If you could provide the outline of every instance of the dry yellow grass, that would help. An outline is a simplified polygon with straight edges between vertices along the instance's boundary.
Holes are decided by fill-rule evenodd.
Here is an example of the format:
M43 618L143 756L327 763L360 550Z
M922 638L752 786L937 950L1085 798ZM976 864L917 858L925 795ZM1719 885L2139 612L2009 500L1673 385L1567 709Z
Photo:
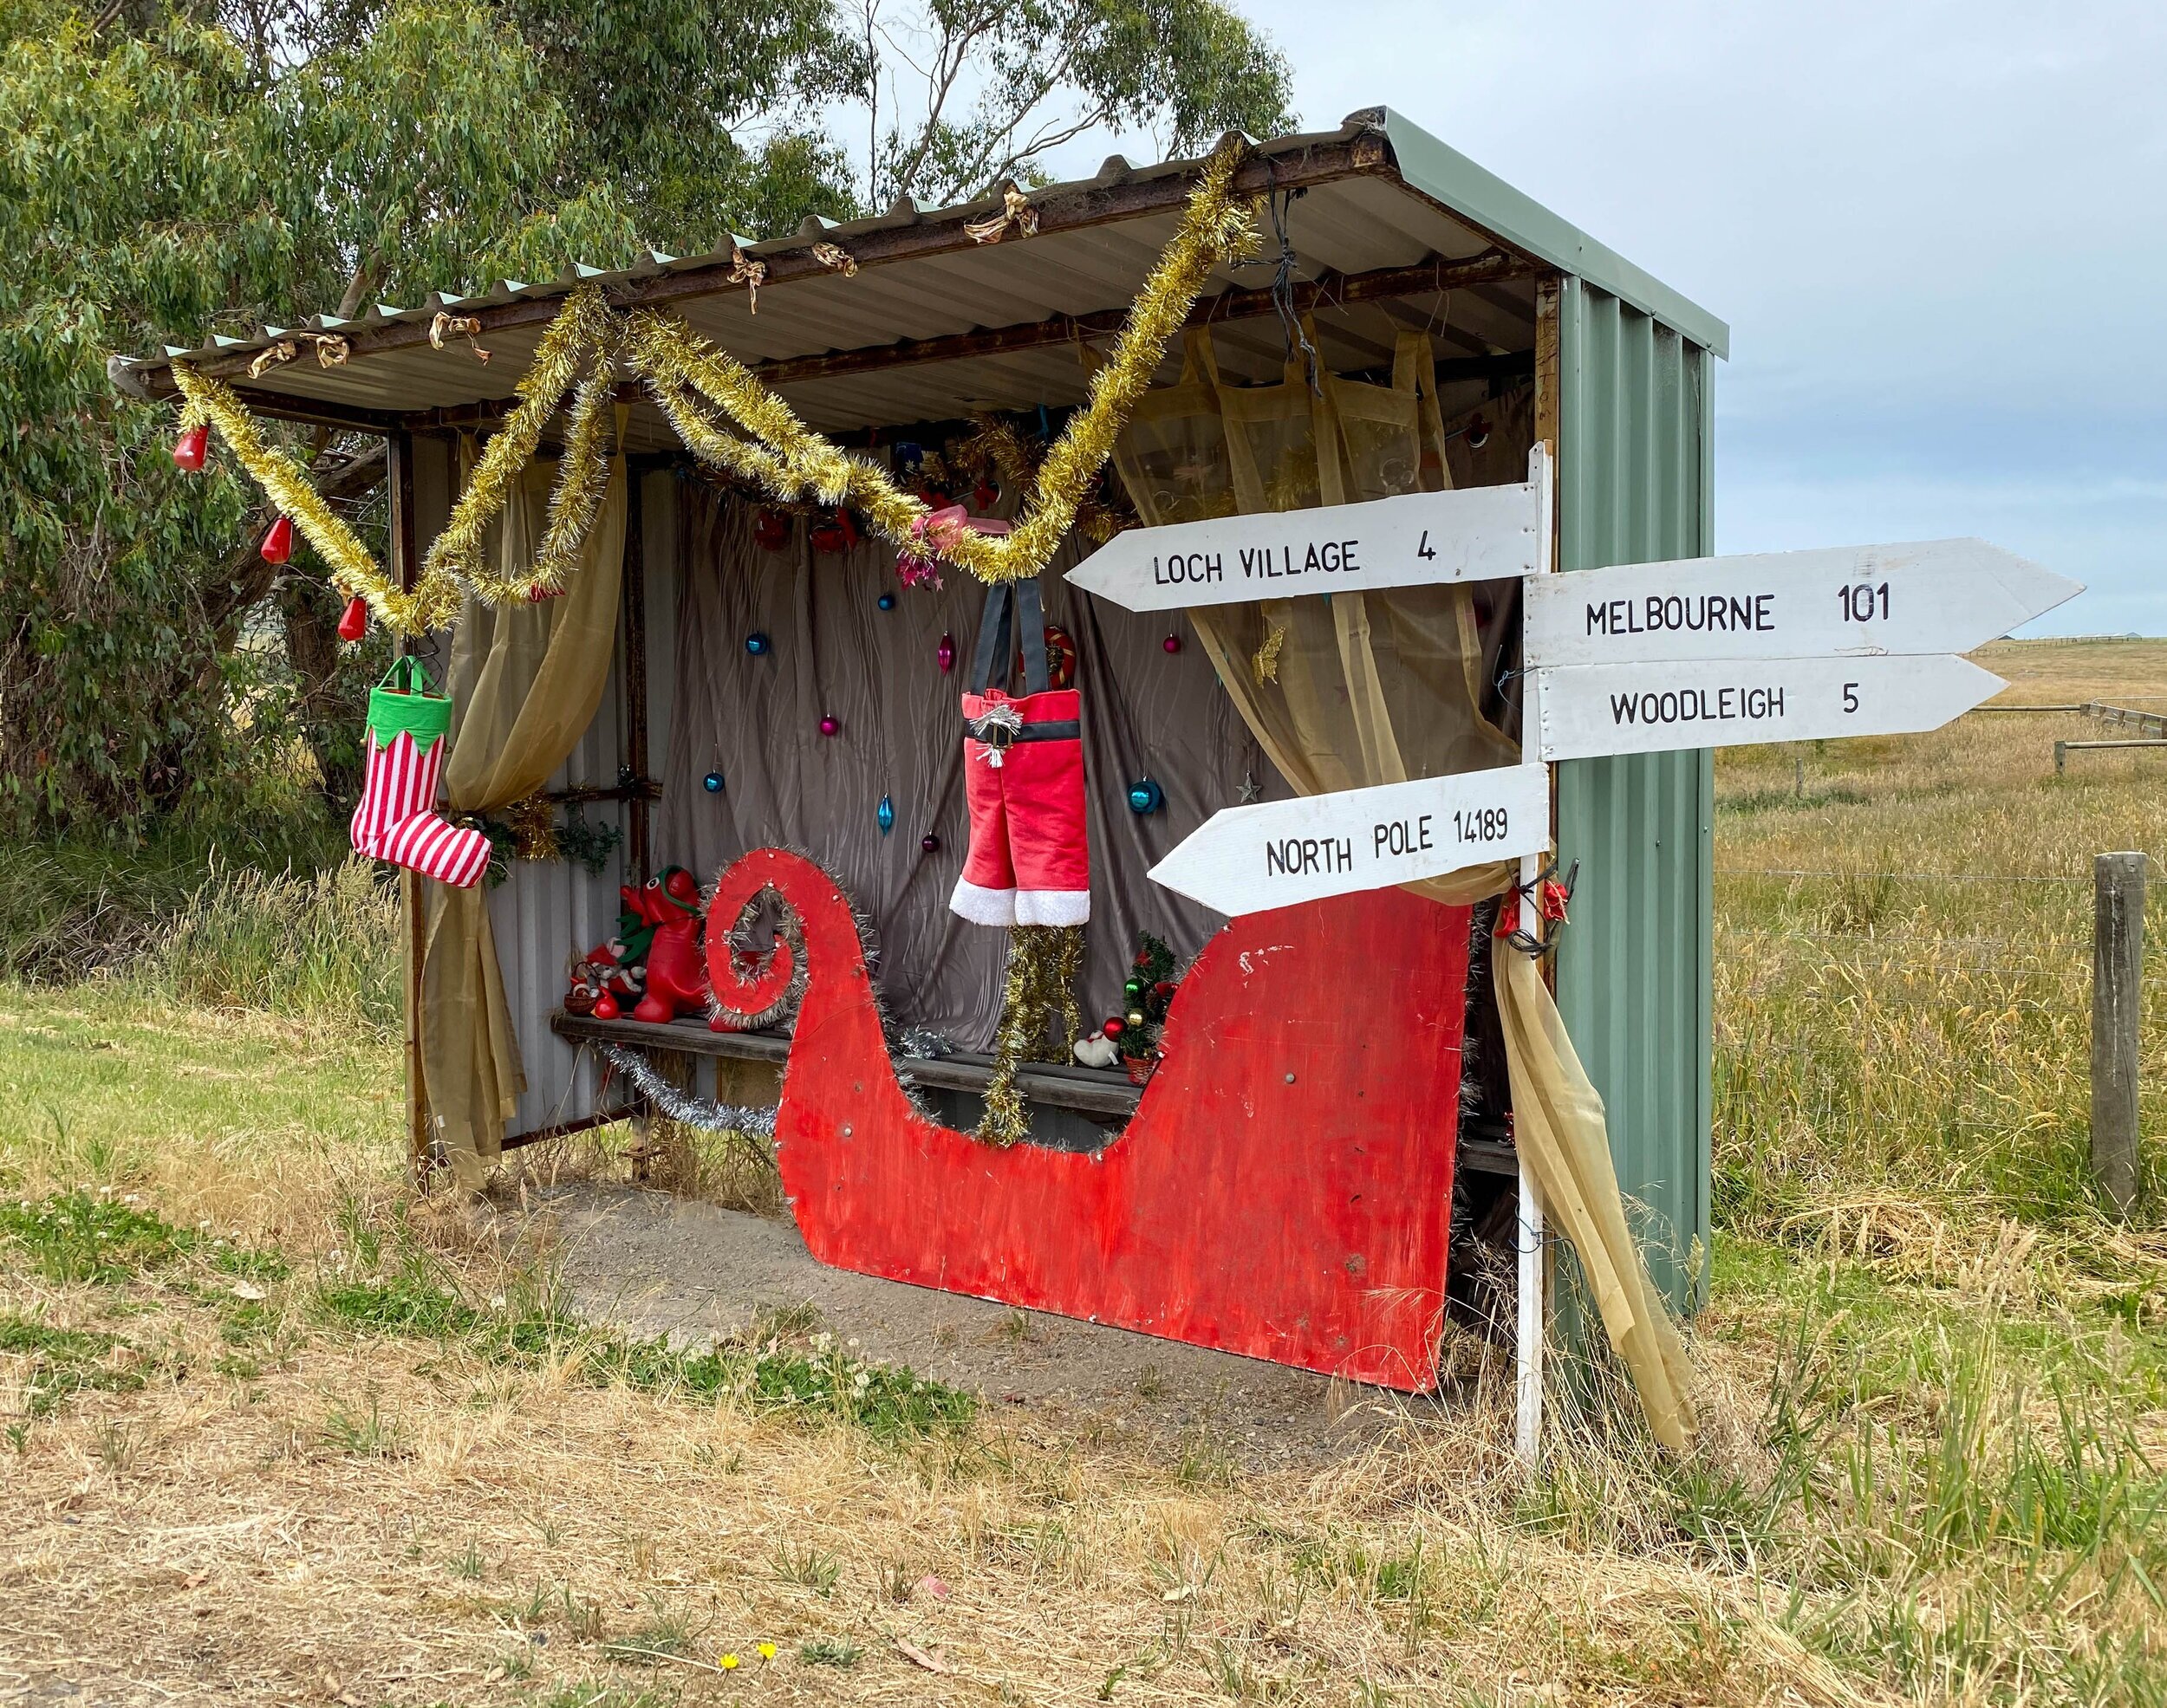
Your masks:
M1225 1480L1016 1430L882 1449L849 1428L791 1428L628 1390L582 1388L563 1366L518 1373L433 1345L352 1344L322 1336L254 1375L159 1380L132 1404L80 1405L0 1466L0 1663L36 1679L51 1671L120 1700L166 1694L247 1701L505 1701L562 1678L581 1694L661 1687L686 1700L862 1701L1564 1700L1619 1687L1668 1701L1845 1703L1877 1699L1779 1628L1766 1588L1651 1537L1611 1551L1527 1528L1496 1407L1480 1405L1453 1427L1410 1428L1331 1471ZM160 1310L166 1367L211 1364L222 1354L214 1311L170 1302ZM101 1315L80 1296L45 1300L55 1322ZM682 1640L681 1656L640 1666L628 1650ZM821 1643L860 1657L843 1669L800 1659ZM713 1670L725 1652L740 1656L739 1679Z

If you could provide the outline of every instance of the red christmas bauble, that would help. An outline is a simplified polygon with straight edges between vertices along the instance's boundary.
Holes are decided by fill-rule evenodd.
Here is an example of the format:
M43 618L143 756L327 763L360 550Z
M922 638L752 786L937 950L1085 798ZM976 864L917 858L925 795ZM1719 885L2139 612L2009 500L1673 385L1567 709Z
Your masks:
M944 633L936 647L936 660L941 672L947 673L952 672L957 655L956 645L952 633Z
M817 727L823 737L833 737L839 733L841 726L839 719L832 714L823 715Z
M1127 1029L1123 1021L1117 1017L1110 1017L1103 1024L1102 1030L1103 1036L1110 1038L1119 1038Z
M290 560L293 543L293 526L290 518L282 515L277 517L266 535L260 548L260 554L264 562L276 566L284 565Z
M350 643L361 640L366 633L369 618L369 612L366 598L357 594L349 600L337 627L337 633L341 640Z
M1182 649L1183 643L1178 633L1168 633L1162 641L1162 650L1170 655L1179 653Z
M207 451L207 427L198 424L183 432L174 445L172 454L174 465L182 471L191 473L199 472L205 465Z
M606 990L596 999L592 1010L593 1018L605 1020L612 1020L619 1017L621 1012L619 1005L612 995Z

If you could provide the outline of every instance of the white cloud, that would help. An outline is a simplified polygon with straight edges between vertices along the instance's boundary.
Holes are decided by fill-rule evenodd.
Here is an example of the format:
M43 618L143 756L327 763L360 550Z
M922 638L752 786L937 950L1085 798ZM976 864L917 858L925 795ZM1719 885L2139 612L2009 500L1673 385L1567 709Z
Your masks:
M2167 5L2116 0L2047 7L1999 0L1793 5L1567 0L1535 7L1237 0L1288 52L1305 122L1327 127L1356 107L1389 104L1731 322L1735 358L1718 378L1718 531L1722 549L1772 549L1932 533L1982 533L2090 581L2095 591L2061 613L2064 627L2167 629L2161 477L2167 469L2167 342L2159 327L2167 266Z

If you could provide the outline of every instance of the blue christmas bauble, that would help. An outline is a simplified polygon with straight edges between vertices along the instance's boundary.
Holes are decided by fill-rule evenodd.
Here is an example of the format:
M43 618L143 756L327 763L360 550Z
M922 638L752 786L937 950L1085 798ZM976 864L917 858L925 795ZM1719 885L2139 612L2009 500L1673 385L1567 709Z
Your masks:
M883 795L876 809L876 819L882 834L884 837L892 831L895 822L895 812L890 797Z
M878 608L883 611L893 610L896 603L896 597L893 592L884 592L879 595L877 601Z
M703 777L703 787L709 794L718 794L723 791L725 787L725 776L720 770L711 770Z
M1155 780L1146 776L1132 784L1128 792L1128 802L1131 810L1141 816L1150 814L1162 808L1164 799L1163 789Z
M745 641L745 649L749 654L755 656L765 655L770 649L771 644L769 637L765 632L754 631L747 635Z

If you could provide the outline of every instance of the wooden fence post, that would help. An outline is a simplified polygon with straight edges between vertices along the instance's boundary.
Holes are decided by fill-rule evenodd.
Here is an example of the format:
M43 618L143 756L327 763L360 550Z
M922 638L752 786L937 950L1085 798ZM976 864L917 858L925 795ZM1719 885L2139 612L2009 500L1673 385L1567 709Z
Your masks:
M2126 1216L2135 1206L2139 1177L2139 1037L2142 1003L2141 979L2147 860L2142 852L2101 853L2095 857L2095 920L2091 1049L2091 1163L2099 1187L2118 1213Z

